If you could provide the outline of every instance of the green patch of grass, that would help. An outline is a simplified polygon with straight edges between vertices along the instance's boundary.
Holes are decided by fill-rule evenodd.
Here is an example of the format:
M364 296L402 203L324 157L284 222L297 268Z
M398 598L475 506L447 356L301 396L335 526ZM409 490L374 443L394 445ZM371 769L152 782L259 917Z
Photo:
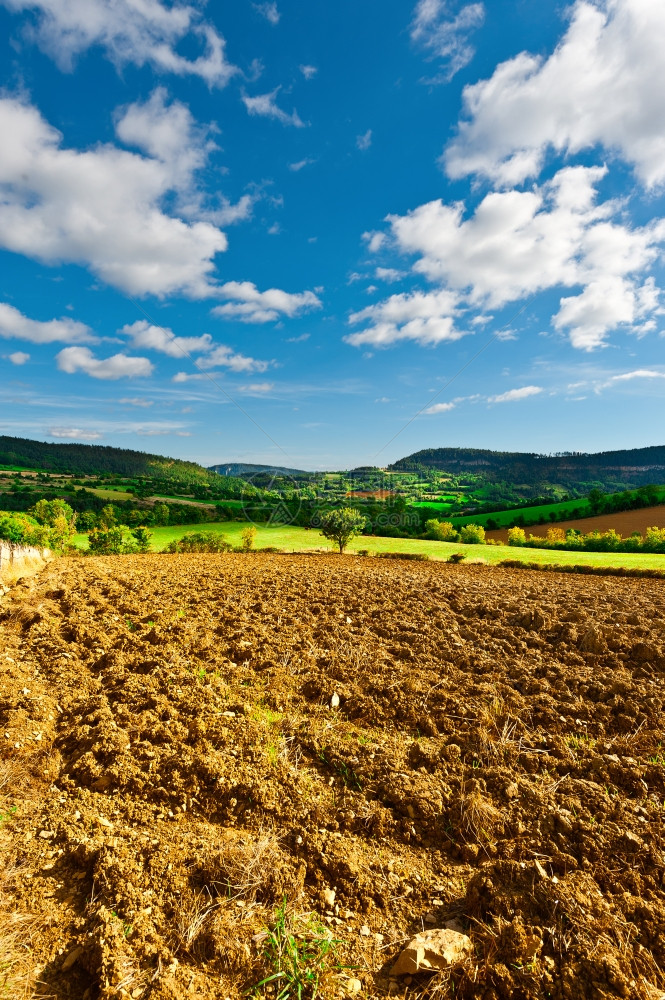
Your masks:
M256 997L269 994L276 1000L312 1000L316 997L322 976L333 967L340 967L330 964L335 958L335 949L341 942L333 938L330 932L313 915L297 918L288 914L286 898L276 911L274 924L265 941L263 955L266 965L273 971L253 987L250 992Z
M366 549L369 555L392 552L417 553L427 555L430 559L446 561L455 553L463 552L466 557L465 562L494 564L507 560L547 566L583 566L665 570L665 555L650 553L589 552L524 548L501 545L467 545L437 541L366 536L358 536L350 542L344 559ZM256 550L269 547L286 552L303 552L318 551L332 553L334 548L315 530L287 525L257 525ZM203 527L206 532L219 533L234 546L240 546L242 532L250 522L221 522L196 526L186 525L152 528L151 551L161 551L169 542L180 538L198 527ZM87 549L87 534L76 534L74 544L81 549Z
M17 806L10 806L6 811L0 811L0 827L9 822L16 816L17 810Z

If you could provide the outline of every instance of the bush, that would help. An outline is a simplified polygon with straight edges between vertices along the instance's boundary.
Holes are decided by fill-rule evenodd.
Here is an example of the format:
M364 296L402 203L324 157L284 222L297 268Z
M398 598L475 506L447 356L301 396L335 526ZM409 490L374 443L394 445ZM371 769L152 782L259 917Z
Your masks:
M485 544L485 530L483 526L475 524L468 524L461 528L460 537L461 542L465 544Z
M257 532L255 525L249 525L242 531L241 536L242 543L241 548L242 551L249 551L253 549Z
M526 541L526 534L523 528L516 526L510 528L508 532L508 545L513 546L523 546Z
M184 553L188 552L211 553L227 552L232 551L232 546L222 535L211 532L187 533L179 539L171 541L162 551L166 553Z
M460 535L449 521L439 521L435 519L426 520L425 527L425 537L432 540L455 542L460 540Z
M429 555L422 553L413 553L391 552L377 553L378 558L401 559L415 561L429 561Z
M450 555L447 561L448 563L457 564L461 563L467 556L467 554L462 552L457 552Z

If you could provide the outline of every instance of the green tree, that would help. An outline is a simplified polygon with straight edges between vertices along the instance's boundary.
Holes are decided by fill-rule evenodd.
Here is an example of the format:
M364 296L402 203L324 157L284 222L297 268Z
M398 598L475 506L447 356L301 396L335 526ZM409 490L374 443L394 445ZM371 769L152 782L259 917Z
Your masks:
M435 519L426 520L425 529L427 537L434 540L455 542L459 540L460 536L453 526L452 522L446 521L439 521Z
M349 541L364 529L366 522L366 518L353 508L348 507L329 511L321 518L321 534L338 545L340 554L343 552Z
M515 546L523 546L526 541L526 535L524 529L518 526L514 526L508 530L508 545Z
M468 524L463 526L460 533L460 540L466 544L485 544L485 530L483 526L475 524Z
M169 505L165 503L155 503L153 510L153 520L155 525L165 526L169 524L170 516Z
M241 535L242 547L243 551L249 551L253 549L257 532L255 525L249 525L242 531Z
M56 551L62 551L70 542L75 530L77 516L69 504L59 498L51 500L41 499L31 508L30 512L38 523L48 528L48 534L45 543L48 547Z
M131 534L136 544L137 550L140 553L144 553L150 551L150 541L152 537L152 533L144 526L140 526L131 530Z
M115 527L118 522L118 512L115 506L110 503L102 508L98 518L100 528L108 529Z

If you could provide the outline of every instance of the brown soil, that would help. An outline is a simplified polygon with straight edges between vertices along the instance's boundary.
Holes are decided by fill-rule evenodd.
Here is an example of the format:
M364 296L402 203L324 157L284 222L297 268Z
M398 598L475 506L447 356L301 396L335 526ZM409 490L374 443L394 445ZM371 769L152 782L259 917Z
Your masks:
M284 900L295 930L305 934L314 912L338 941L335 961L352 969L332 969L319 984L322 997L399 995L474 998L657 998L665 988L665 751L661 748L665 688L665 581L532 574L499 568L308 556L140 556L60 560L17 586L0 602L0 843L0 996L41 998L233 1000L274 970L265 958L265 929ZM474 957L444 973L391 981L389 969L412 933L453 922L473 941ZM272 983L255 994L277 996Z
M550 527L557 527L566 531L570 528L578 529L584 534L594 531L602 532L613 529L623 536L628 537L634 532L638 532L643 535L650 526L665 527L665 505L659 505L632 511L626 511L573 520L559 521L552 524L526 526L526 533L544 537ZM500 529L493 531L487 531L485 536L506 543L509 529ZM516 517L520 511L515 511Z

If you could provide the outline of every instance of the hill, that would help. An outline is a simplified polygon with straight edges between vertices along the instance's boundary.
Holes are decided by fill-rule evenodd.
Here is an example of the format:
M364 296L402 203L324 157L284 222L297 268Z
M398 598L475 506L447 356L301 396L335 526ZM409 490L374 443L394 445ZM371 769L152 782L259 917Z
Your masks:
M208 471L216 473L223 476L240 477L244 478L251 475L267 473L277 475L295 475L300 476L309 474L302 470L276 466L245 463L222 463L208 467Z
M465 473L478 476L489 483L506 482L529 485L539 492L552 484L575 488L587 488L596 485L611 489L640 486L665 480L665 445L595 453L568 453L549 455L466 448L436 448L424 449L395 462L389 469L401 472L434 470L445 471L458 476Z
M132 450L96 445L48 443L0 435L0 465L14 466L75 474L111 474L135 477L152 477L181 480L206 480L210 477L206 469L196 463Z

